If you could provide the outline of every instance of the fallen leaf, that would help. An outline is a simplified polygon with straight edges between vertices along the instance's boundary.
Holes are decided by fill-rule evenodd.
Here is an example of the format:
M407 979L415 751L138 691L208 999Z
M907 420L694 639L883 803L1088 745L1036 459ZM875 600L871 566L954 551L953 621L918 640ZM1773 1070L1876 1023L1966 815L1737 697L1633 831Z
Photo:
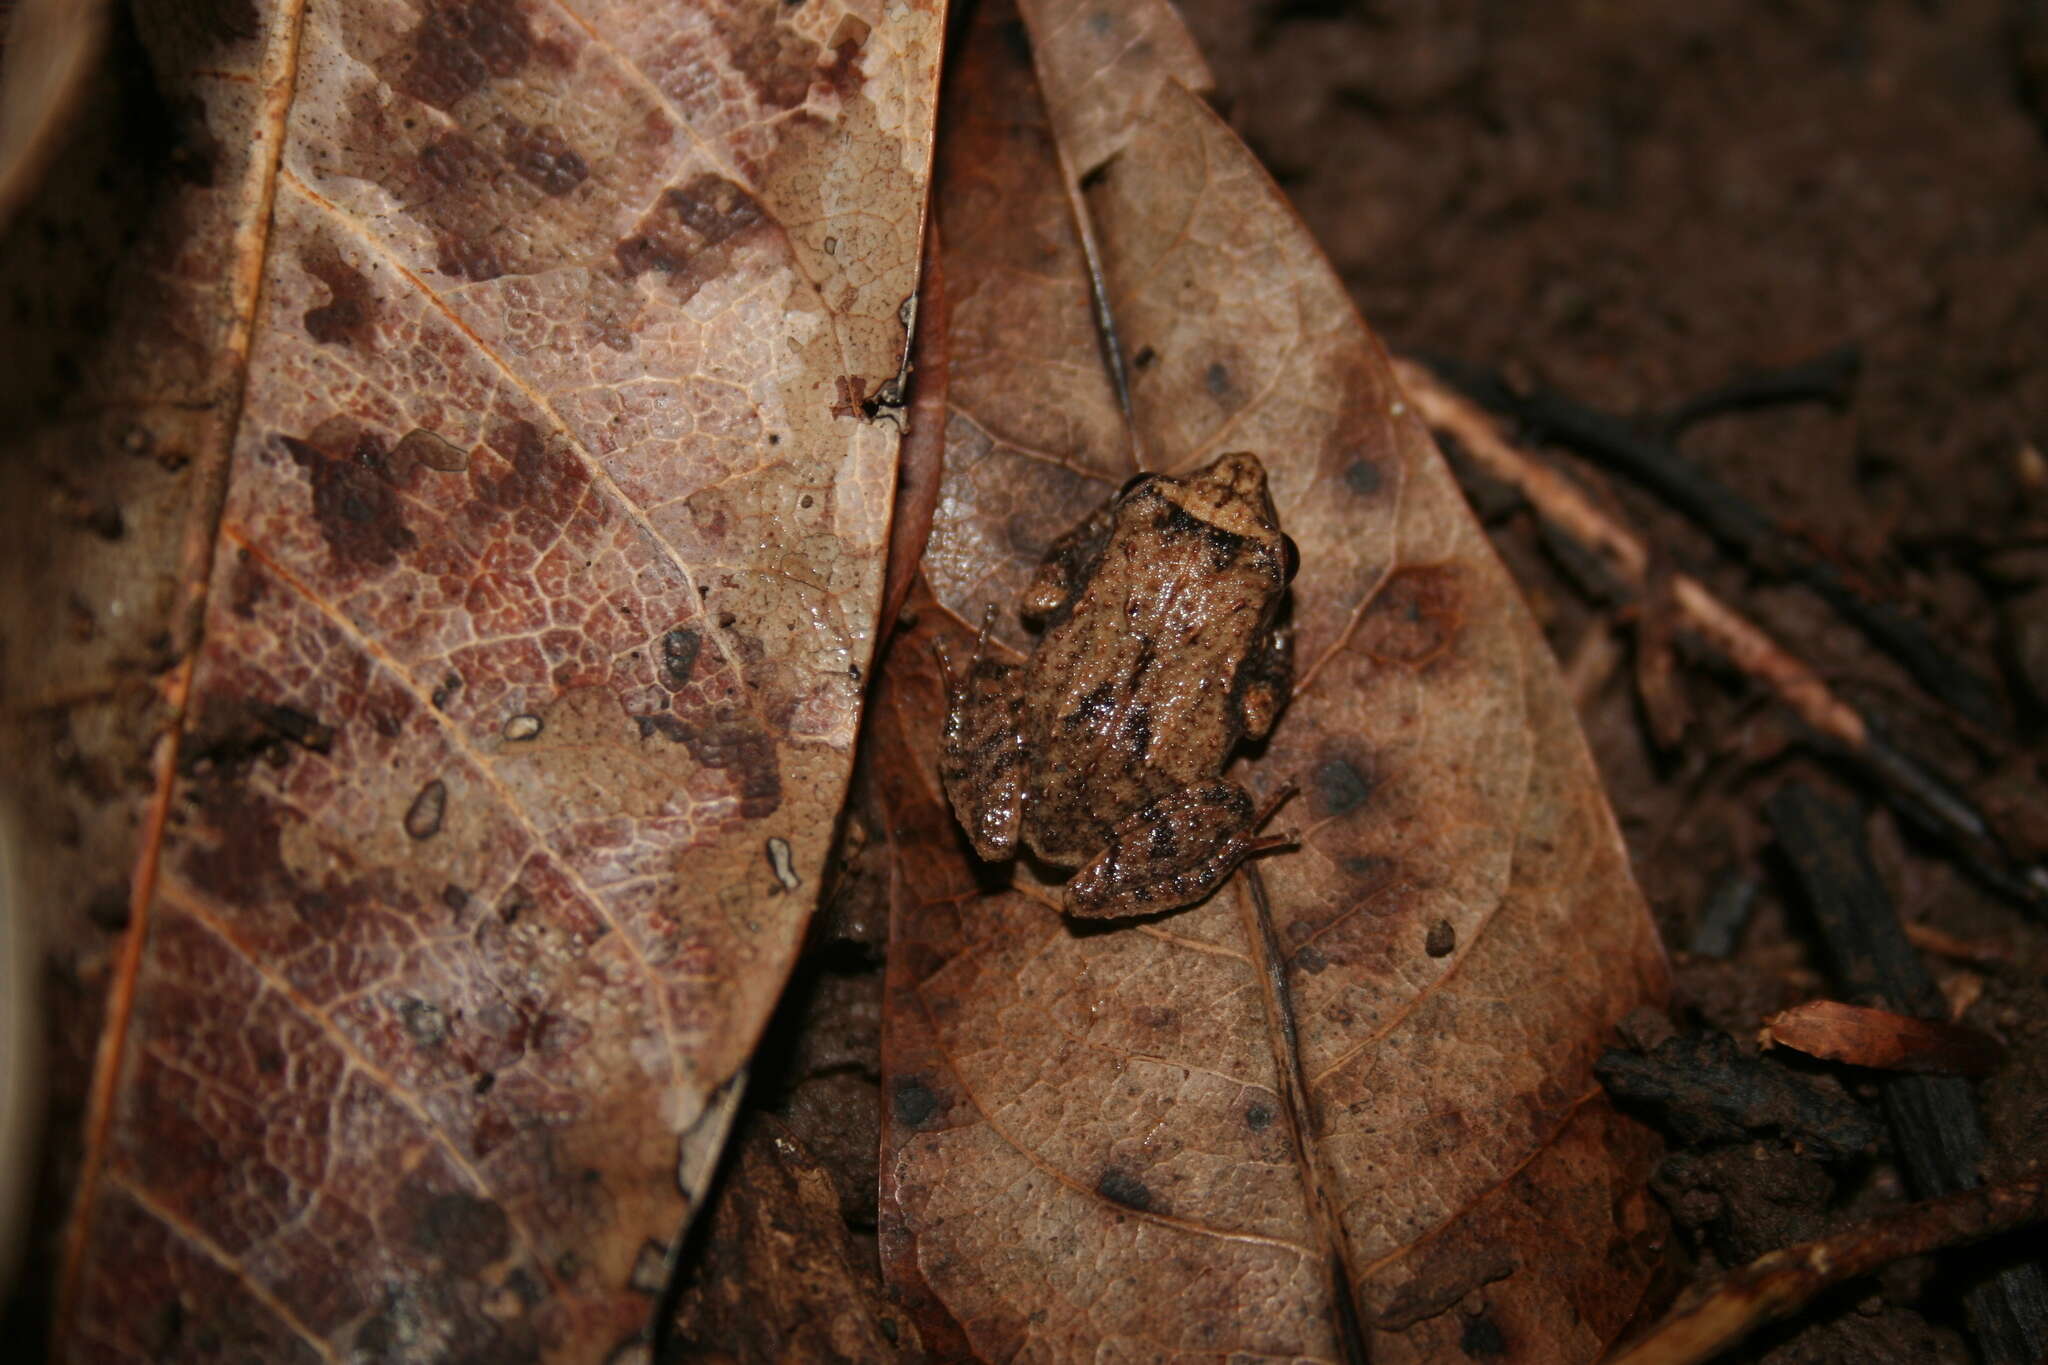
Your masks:
M749 1115L712 1210L701 1253L694 1257L673 1321L674 1358L696 1361L829 1361L871 1365L921 1359L915 1327L886 1297L870 1262L865 1265L840 1215L841 1198L829 1171L782 1123L767 1114ZM659 1253L650 1247L646 1262L659 1265Z
M1368 1333L1373 1360L1596 1359L1636 1311L1657 1256L1662 1224L1644 1189L1654 1143L1609 1107L1590 1071L1617 1019L1663 992L1665 965L1588 756L1541 638L1328 266L1249 153L1182 82L1150 65L1160 44L1110 45L1079 72L1061 67L1064 38L1116 20L1109 6L1030 4L1028 32L1000 6L981 7L948 85L934 195L952 321L946 466L924 570L868 715L897 873L885 1030L884 1264L943 1358L1358 1358ZM930 646L941 637L960 649L994 603L994 649L1029 648L1015 605L1040 553L1140 467L1183 471L1236 448L1260 454L1302 563L1291 594L1299 681L1271 741L1232 771L1259 796L1301 784L1279 822L1300 828L1300 849L1261 858L1205 904L1155 922L1085 927L1064 921L1044 869L976 864L938 789L936 751L944 701ZM1090 279L1097 278L1122 369L1104 363Z
M21 0L0 18L5 27L5 41L0 43L0 229L5 227L64 145L69 123L86 94L105 40L108 23L108 0Z
M802 936L845 785L879 600L929 149L938 37L936 5L586 2L572 9L521 0L187 6L163 0L136 23L175 116L173 168L134 249L109 252L142 296L111 296L112 325L13 478L86 530L26 526L21 583L52 592L8 608L10 746L29 754L49 731L82 731L104 781L41 759L36 783L95 822L37 873L69 912L111 885L113 940L61 926L82 997L107 1002L57 1296L59 1343L97 1358L601 1359L639 1334L654 1305L638 1267L647 1244L674 1239L713 1164L747 1059Z
M1764 1044L1784 1046L1820 1059L1885 1070L1976 1076L1996 1070L2004 1051L1991 1037L1966 1026L1828 1000L1811 1000L1766 1018L1759 1038Z

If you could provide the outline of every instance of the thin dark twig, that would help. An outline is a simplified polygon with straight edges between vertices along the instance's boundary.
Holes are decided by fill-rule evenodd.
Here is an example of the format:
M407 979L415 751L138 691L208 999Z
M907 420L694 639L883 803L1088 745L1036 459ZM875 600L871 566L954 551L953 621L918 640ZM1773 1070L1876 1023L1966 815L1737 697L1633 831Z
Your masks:
M1921 685L1971 723L1994 737L2007 735L2010 725L1996 687L1961 661L1955 649L1932 638L1924 628L1889 603L1873 598L1832 563L1709 473L1684 458L1666 442L1642 435L1628 422L1549 389L1520 394L1491 373L1453 361L1425 357L1425 362L1448 382L1484 406L1635 479L1698 524L1726 548L1762 572L1802 583L1904 667Z
M1946 1017L1944 997L1900 925L1888 893L1870 860L1860 812L1825 799L1796 782L1781 789L1766 804L1766 813L1824 937L1842 993L1853 1000L1924 1017ZM1957 1076L1897 1075L1883 1080L1882 1095L1897 1154L1916 1193L1924 1199L1978 1188L1986 1140L1969 1081ZM1984 1358L1993 1365L2034 1365L2048 1348L2048 1280L2037 1262L2002 1265L1994 1276L1971 1285L1964 1293L1966 1316Z
M2037 916L2048 916L2048 869L2017 857L1966 794L1926 763L1892 744L1870 717L1838 696L1820 675L1715 596L1698 580L1680 572L1669 579L1671 605L1692 634L1739 671L1763 685L1810 730L1815 747L1874 787L1903 817L1947 847L1970 875ZM1397 359L1395 373L1427 424L1453 438L1462 455L1459 463L1514 491L1533 508L1553 542L1569 541L1578 547L1578 558L1604 566L1604 576L1638 599L1649 589L1651 555L1642 538L1604 512L1574 483L1505 439L1499 422L1417 363Z
M1820 402L1837 409L1847 405L1861 366L1861 349L1852 343L1794 365L1751 371L1671 408L1655 422L1661 439L1670 443L1690 425L1721 414L1803 402Z

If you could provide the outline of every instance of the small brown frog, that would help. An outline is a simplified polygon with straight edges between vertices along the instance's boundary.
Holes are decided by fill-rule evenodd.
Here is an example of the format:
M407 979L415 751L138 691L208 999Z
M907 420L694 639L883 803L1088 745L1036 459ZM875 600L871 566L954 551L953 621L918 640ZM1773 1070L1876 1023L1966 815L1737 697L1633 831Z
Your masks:
M1278 800L1258 811L1247 791L1220 775L1240 739L1268 734L1292 684L1289 641L1273 624L1293 568L1293 545L1281 532L1259 459L1233 452L1187 478L1142 474L1049 549L1022 601L1023 616L1046 623L1039 645L1022 666L984 658L987 622L964 677L940 651L948 701L941 774L952 805L979 856L994 862L1014 856L1019 838L1048 863L1081 868L1065 886L1064 909L1073 916L1118 917L1174 910L1206 897L1253 851L1294 843L1293 835L1254 837Z

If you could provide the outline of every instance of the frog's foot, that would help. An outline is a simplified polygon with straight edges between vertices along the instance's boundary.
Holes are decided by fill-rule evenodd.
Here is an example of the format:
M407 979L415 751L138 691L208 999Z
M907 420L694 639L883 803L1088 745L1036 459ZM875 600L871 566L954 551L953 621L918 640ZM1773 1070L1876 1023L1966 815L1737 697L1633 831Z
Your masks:
M1250 795L1235 783L1219 779L1189 787L1146 804L1115 827L1103 852L1074 875L1065 887L1064 908L1069 915L1097 918L1134 916L1177 909L1198 902L1221 884L1245 857L1262 850L1294 844L1294 834L1256 837L1255 830L1292 791L1284 791L1262 811L1255 809Z

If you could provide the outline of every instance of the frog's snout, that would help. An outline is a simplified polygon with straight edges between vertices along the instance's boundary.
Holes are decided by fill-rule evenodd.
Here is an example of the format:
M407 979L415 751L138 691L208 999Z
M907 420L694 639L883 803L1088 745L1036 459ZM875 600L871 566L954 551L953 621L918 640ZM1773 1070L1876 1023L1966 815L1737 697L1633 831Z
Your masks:
M1265 495L1268 478L1261 462L1253 453L1240 451L1223 454L1198 476L1199 479L1247 499L1257 499Z

